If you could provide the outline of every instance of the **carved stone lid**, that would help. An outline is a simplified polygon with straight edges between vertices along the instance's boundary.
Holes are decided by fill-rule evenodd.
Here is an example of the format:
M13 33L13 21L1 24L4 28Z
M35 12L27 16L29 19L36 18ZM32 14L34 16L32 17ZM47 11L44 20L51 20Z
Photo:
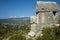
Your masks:
M41 11L58 11L59 9L57 4L55 3L57 2L49 2L37 1L36 8L36 12Z

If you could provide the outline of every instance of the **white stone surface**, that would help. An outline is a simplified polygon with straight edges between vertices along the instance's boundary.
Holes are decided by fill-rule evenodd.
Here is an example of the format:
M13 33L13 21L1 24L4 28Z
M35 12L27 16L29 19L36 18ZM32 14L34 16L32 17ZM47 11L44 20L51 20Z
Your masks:
M37 20L36 17L37 16L31 16L30 19L30 23L37 23L37 21L35 20Z
M32 31L27 34L32 37L36 34Z
M36 10L36 16L31 16L30 19L31 26L31 30L28 34L29 36L34 37L35 35L35 37L39 36L39 32L40 33L42 37L44 35L42 34L41 33L42 28L47 26L51 26L55 24L57 26L59 26L59 24L56 24L58 19L58 11L59 9L56 3L57 2L43 2L37 1ZM56 11L56 15L54 17L53 11Z

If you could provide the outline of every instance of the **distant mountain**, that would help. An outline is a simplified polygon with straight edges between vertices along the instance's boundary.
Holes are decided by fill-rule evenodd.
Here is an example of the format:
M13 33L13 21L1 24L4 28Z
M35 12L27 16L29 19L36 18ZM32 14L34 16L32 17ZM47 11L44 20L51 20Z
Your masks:
M22 17L18 18L12 18L4 19L0 19L0 23L25 23L25 22L29 23L30 21L30 17Z

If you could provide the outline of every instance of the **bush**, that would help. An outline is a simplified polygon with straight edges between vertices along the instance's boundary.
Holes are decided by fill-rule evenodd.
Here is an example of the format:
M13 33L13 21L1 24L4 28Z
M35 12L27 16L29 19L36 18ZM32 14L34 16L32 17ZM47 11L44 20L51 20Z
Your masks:
M47 28L43 28L42 32L43 36L36 37L38 38L35 40L60 40L60 27L45 27Z
M32 38L28 38L28 40L34 40Z
M20 33L12 35L9 40L26 40L26 36L25 38L23 31L20 31Z

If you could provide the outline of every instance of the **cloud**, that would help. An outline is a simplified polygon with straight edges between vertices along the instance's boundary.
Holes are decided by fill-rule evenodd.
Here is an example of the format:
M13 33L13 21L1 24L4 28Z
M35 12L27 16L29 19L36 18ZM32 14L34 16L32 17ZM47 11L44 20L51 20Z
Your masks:
M19 16L22 17L26 17L24 16Z
M18 16L21 17L30 17L28 16Z
M10 16L10 18L16 18L16 16Z
M30 16L25 16L28 17Z

